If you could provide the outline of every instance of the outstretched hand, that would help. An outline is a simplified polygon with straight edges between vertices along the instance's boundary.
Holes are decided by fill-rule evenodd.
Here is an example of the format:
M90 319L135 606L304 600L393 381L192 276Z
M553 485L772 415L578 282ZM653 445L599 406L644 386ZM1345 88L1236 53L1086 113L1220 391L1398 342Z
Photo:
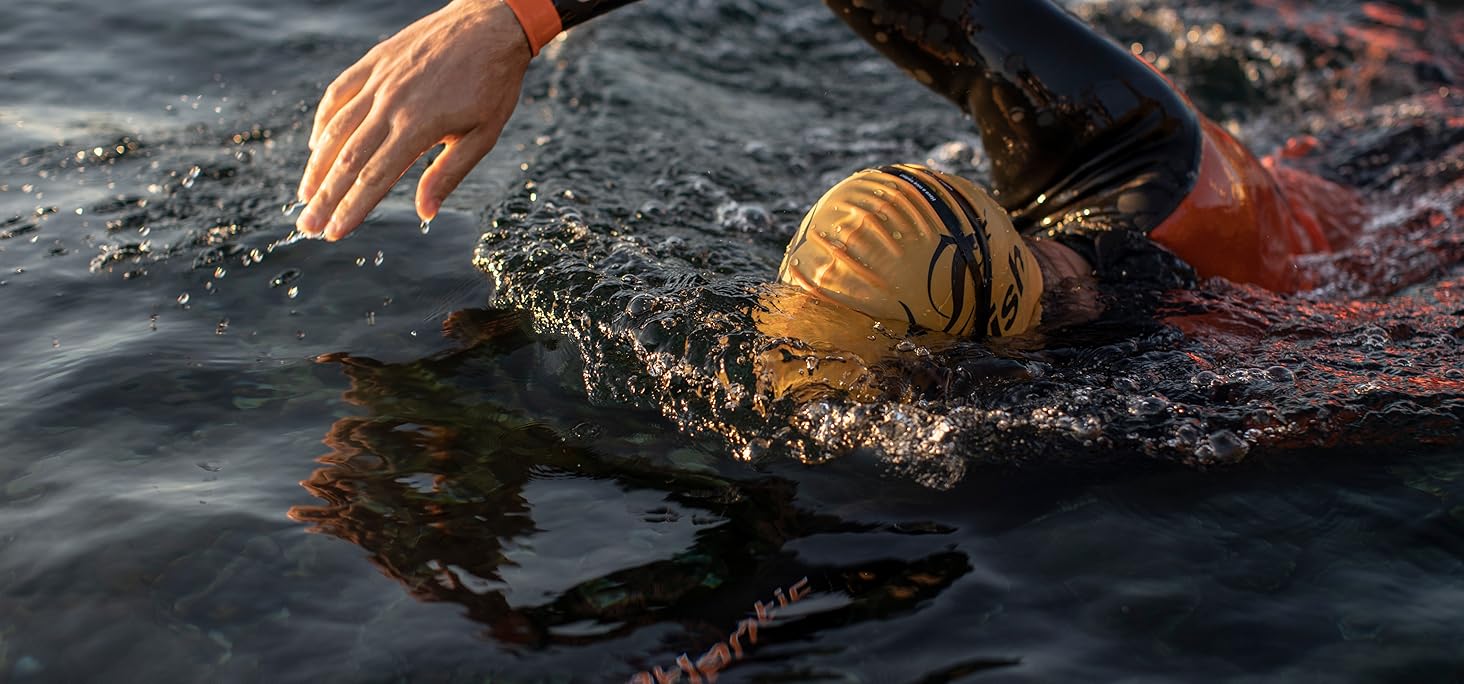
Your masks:
M297 195L309 205L296 224L302 234L336 240L352 232L421 155L440 142L446 147L421 177L416 194L416 209L423 221L435 217L443 201L493 147L516 105L531 54L529 44L514 13L500 0L458 0L419 20L376 46L329 85L317 109L309 144L311 152Z

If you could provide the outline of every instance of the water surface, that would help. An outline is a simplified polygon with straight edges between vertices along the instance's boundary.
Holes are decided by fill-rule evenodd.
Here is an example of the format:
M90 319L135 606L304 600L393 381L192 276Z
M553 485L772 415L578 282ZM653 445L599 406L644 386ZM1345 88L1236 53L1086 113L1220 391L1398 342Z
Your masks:
M1061 339L939 346L917 339L868 370L833 351L760 336L751 322L760 292L805 208L830 184L862 166L912 159L980 178L985 166L970 122L880 59L816 3L756 0L643 3L567 37L536 64L505 140L423 236L403 191L350 241L280 245L313 104L323 84L377 40L431 7L396 3L37 4L5 10L0 88L0 429L0 681L602 681L698 658L797 585L809 593L774 616L719 681L1452 681L1464 674L1458 647L1464 601L1464 386L1458 346L1464 319L1464 102L1458 9L1411 4L1242 2L1188 6L1143 1L1074 3L1075 9L1170 73L1206 111L1264 152L1299 134L1317 137L1318 150L1296 163L1364 189L1378 215L1359 248L1314 262L1328 286L1292 299L1214 281L1191 293L1135 292L1114 301L1109 318ZM803 369L850 369L872 396L860 401L813 386L776 400L760 385L766 354Z

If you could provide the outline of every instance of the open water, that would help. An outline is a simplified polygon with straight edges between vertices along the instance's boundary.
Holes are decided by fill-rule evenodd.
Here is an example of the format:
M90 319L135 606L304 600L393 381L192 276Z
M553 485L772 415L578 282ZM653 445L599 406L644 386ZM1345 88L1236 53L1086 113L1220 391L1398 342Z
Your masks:
M818 3L789 0L693 0L633 5L552 45L531 69L523 104L497 149L423 235L405 193L395 194L350 241L281 243L313 106L323 85L374 43L433 7L405 2L34 2L0 8L0 453L0 681L618 682L709 656L723 681L975 682L980 681L1464 681L1464 14L1450 4L1264 0L1172 4L1148 0L1076 1L1072 8L1167 72L1203 109L1262 153L1306 135L1318 145L1295 163L1364 190L1376 217L1356 248L1309 262L1325 287L1290 299L1216 281L1194 291L1115 295L1105 319L1059 337L988 344L889 339L892 356L874 361L831 346L764 337L754 323L782 249L806 207L830 184L862 166L916 160L980 178L985 165L971 123L872 53Z

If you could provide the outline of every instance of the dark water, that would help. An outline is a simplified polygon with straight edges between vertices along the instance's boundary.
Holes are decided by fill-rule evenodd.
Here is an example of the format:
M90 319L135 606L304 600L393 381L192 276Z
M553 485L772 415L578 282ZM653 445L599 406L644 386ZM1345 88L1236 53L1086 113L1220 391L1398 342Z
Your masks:
M751 318L789 234L821 190L860 166L913 159L979 177L984 166L970 122L885 64L814 2L703 0L632 7L553 46L531 72L524 103L501 144L424 236L403 193L349 242L279 245L313 103L323 83L382 36L432 8L391 3L33 4L0 10L0 311L0 435L0 681L616 681L736 642L741 656L718 681L1459 681L1464 678L1464 268L1464 19L1453 7L1353 2L1077 3L1074 9L1152 58L1216 118L1264 152L1304 133L1320 144L1297 164L1365 190L1377 217L1356 248L1309 262L1328 286L1292 299L1213 281L1194 293L1123 292L1105 320L1053 339L953 345L910 339L881 361L757 334ZM751 639L755 605L777 606ZM855 388L860 401L820 385L832 378Z

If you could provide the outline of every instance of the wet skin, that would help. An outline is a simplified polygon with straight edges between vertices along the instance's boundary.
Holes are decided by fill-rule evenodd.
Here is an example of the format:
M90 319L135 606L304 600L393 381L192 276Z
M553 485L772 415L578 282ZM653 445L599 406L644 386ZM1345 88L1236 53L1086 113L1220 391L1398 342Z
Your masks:
M309 143L311 154L298 189L298 197L309 204L296 223L302 233L335 241L353 232L413 163L437 144L446 146L420 179L415 201L418 214L424 221L435 217L444 200L495 145L518 100L523 79L531 56L527 40L511 10L497 0L458 0L421 19L376 46L329 85L318 107Z

